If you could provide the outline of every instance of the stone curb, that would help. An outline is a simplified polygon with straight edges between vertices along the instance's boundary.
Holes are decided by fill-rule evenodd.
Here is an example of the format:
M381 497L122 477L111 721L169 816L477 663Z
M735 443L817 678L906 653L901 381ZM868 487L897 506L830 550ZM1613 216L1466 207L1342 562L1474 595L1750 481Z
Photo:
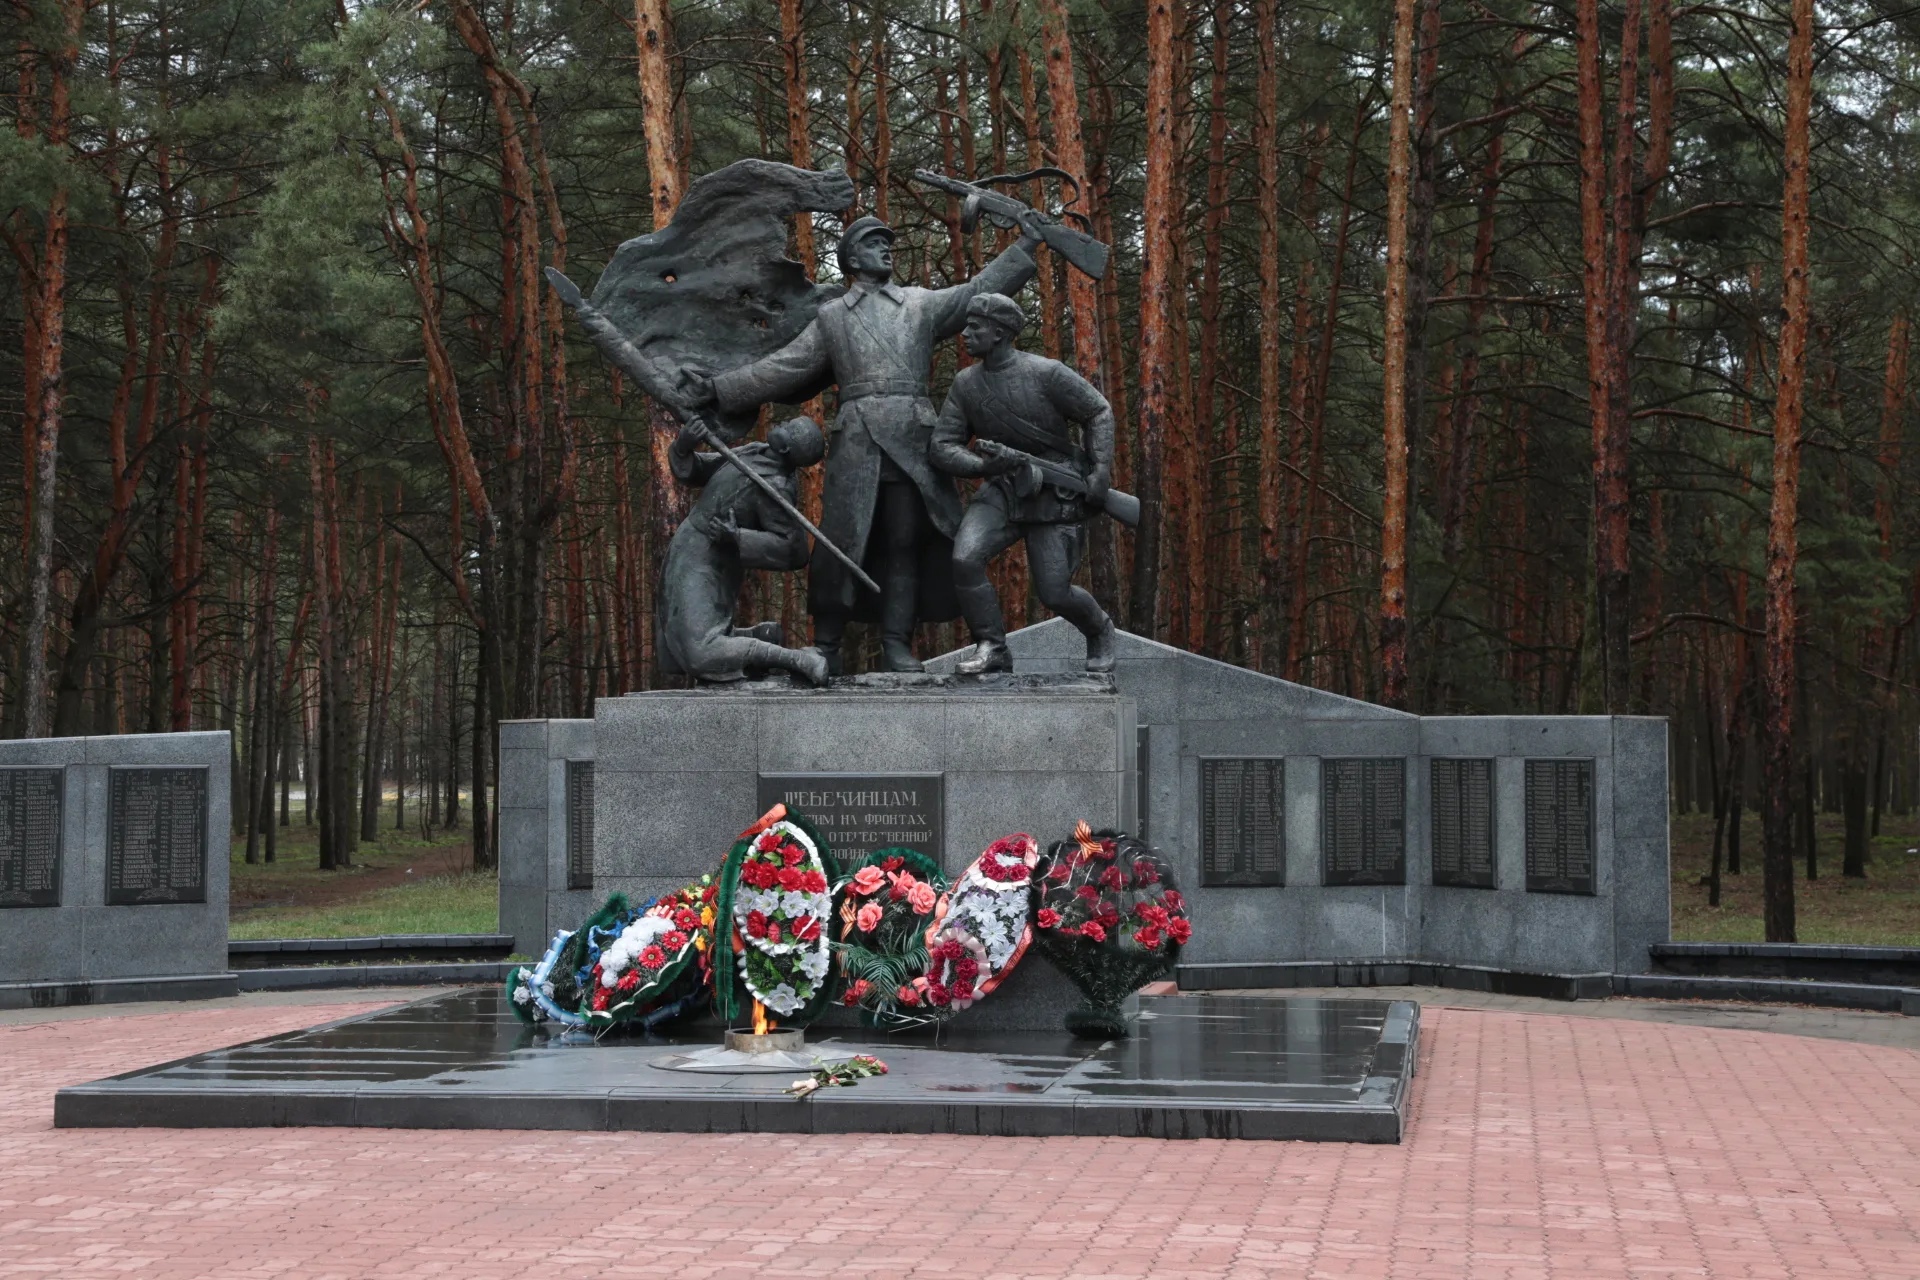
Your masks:
M133 1002L193 1000L229 997L238 993L237 975L232 972L131 978L13 983L0 984L0 1009L47 1008Z
M237 973L239 991L276 991L413 985L502 983L515 965L503 962L452 962L405 964L345 964L251 969Z
M1614 994L1644 998L1733 1001L1747 1003L1782 1003L1897 1013L1920 1017L1920 988L1801 980L1654 974L1614 975Z
M394 935L348 938L291 938L229 941L228 964L237 970L320 963L427 963L451 960L474 962L503 960L513 951L515 939L511 934L441 935Z

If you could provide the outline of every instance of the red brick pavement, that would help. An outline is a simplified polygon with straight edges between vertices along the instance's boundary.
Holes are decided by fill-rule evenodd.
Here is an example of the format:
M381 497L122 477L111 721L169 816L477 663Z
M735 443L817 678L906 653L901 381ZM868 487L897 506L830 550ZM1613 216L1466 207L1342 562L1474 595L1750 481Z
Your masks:
M0 1029L0 1276L283 1277L632 1277L923 1276L1561 1278L1713 1276L1920 1278L1920 1053L1754 1032L1558 1016L1428 1009L1411 1132L1401 1147L1119 1139L821 1138L353 1130L54 1130L49 1122L54 1088L372 1006L343 1005L138 1015Z

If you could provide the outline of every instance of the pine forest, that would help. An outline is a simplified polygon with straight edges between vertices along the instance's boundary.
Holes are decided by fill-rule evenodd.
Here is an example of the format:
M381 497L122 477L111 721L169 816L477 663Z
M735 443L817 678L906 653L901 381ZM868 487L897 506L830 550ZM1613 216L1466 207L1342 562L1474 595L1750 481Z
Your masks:
M497 840L492 728L510 718L591 715L593 698L660 686L653 576L688 499L668 470L669 419L602 361L541 278L550 265L589 287L622 241L667 222L691 179L747 156L848 173L855 206L795 221L790 254L830 281L839 228L868 213L896 227L899 277L935 286L968 278L1016 233L962 223L959 202L912 180L919 167L972 179L1053 165L1075 177L1003 188L1110 243L1114 263L1097 284L1043 251L1022 344L1070 363L1105 391L1120 421L1115 484L1144 500L1137 532L1097 521L1081 579L1129 631L1292 680L1417 712L1648 714L1669 717L1675 811L1760 816L1767 937L1794 938L1794 884L1816 809L1844 815L1844 875L1860 875L1883 814L1913 811L1920 721L1920 511L1900 497L1920 474L1909 372L1920 219L1920 14L1873 0L1301 3L1293 0L303 0L7 0L9 128L0 131L0 418L18 423L18 449L0 445L0 602L0 723L8 737L231 729L236 833L267 859L294 793L318 816L321 865L345 864L382 823L471 824L480 867ZM805 575L753 574L741 609L806 640ZM996 569L1012 627L1045 618L1016 551ZM967 643L951 622L921 629L922 658ZM963 354L944 343L932 376L936 405Z

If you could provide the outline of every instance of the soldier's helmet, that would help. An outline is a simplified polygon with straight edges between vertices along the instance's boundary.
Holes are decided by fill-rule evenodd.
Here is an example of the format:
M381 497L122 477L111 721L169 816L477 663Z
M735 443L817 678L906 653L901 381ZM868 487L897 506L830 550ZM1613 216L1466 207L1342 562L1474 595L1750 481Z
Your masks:
M1001 328L1008 339L1016 338L1028 322L1022 307L1010 297L996 293L987 293L974 296L968 304L968 316L984 316Z
M836 250L836 261L843 276L851 271L850 260L851 251L860 241L873 234L884 234L889 241L896 239L896 233L888 224L873 216L862 216L846 227L839 240Z

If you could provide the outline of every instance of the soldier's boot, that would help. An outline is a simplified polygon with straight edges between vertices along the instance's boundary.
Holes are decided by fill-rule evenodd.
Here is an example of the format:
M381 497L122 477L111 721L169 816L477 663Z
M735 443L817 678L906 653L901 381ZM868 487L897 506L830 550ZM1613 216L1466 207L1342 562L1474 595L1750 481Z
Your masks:
M811 649L820 655L826 664L826 669L828 677L836 677L842 675L841 642L844 634L845 624L844 616L822 614L814 617L814 642Z
M758 640L751 640L748 649L747 666L786 670L814 685L824 684L829 676L827 660L817 649L790 649Z
M1099 673L1114 671L1117 630L1112 620L1103 613L1104 625L1096 632L1087 634L1087 658L1085 666L1087 671Z
M924 671L924 665L913 656L911 640L915 622L917 602L917 584L914 574L910 571L904 574L889 573L882 605L882 657L884 670L893 673L918 673Z
M974 676L996 671L1013 671L1013 662L1005 641L1004 621L996 591L990 582L956 587L962 612L974 641L974 654L956 663L956 674Z
M1086 589L1073 587L1052 607L1085 635L1087 646L1086 671L1099 673L1113 671L1115 663L1116 628L1110 617Z

